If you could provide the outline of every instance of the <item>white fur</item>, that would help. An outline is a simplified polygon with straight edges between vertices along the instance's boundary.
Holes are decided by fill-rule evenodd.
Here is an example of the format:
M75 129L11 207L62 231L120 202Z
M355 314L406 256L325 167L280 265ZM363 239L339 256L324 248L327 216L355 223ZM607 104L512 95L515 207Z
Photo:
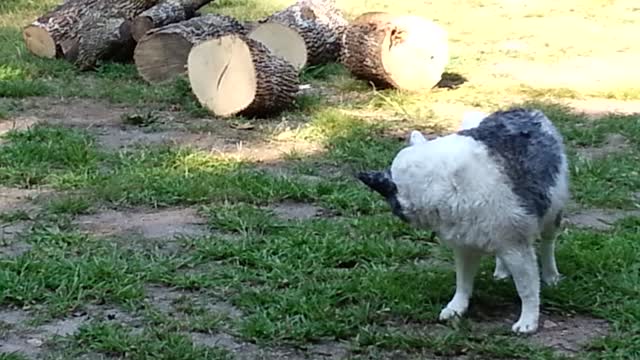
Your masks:
M479 111L468 111L463 114L463 117L460 130L470 129L478 126L482 120L488 116L489 114Z
M555 220L568 198L567 163L563 157L562 176L551 192L552 200L551 207L542 219L527 214L519 204L517 198L508 185L508 180L489 155L487 148L470 137L453 134L427 141L412 133L412 145L400 151L391 165L393 180L398 189L397 197L405 215L413 225L428 228L437 232L441 241L454 250L456 269L456 290L452 299L442 311L439 317L442 321L466 313L473 290L474 279L482 256L491 254L496 256L495 276L501 278L512 276L522 303L521 316L511 329L518 333L530 333L537 330L539 317L539 302L540 280L535 251L533 245L536 238L542 236L542 278L546 283L555 284L560 278L555 261L554 252Z

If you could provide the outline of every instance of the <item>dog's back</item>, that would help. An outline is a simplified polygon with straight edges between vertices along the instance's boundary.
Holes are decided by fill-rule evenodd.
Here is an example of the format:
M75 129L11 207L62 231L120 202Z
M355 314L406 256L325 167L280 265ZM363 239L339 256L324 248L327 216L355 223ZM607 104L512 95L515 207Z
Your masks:
M477 127L458 131L459 135L470 137L486 146L492 158L500 167L509 180L509 185L514 194L516 194L527 213L540 219L544 218L548 215L555 217L560 208L565 204L569 196L568 181L568 166L562 137L552 123L541 111L518 108L496 112L483 119Z

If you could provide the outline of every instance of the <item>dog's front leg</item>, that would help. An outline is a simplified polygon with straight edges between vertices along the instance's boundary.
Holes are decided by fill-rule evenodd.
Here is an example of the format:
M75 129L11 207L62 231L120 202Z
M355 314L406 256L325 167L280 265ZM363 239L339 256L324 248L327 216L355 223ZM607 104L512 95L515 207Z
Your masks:
M439 320L447 320L457 316L462 316L466 311L468 307L470 298L473 291L474 279L480 263L481 255L475 252L461 248L455 247L454 251L456 271L456 289L453 298L441 312L439 316Z
M539 276L535 250L532 245L528 245L510 249L499 253L498 255L504 263L511 274L521 301L521 313L517 322L512 326L512 330L517 333L532 333L536 331L538 326L540 301L539 297L540 287L540 276Z

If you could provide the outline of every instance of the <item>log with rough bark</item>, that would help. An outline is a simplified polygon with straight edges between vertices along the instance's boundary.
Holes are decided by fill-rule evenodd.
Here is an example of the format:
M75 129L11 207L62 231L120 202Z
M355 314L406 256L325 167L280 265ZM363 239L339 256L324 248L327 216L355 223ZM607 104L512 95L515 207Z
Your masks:
M283 58L277 56L262 43L246 36L234 34L206 40L193 47L188 58L188 77L193 92L201 105L217 116L226 117L235 115L251 117L271 116L288 108L293 104L299 89L298 72L293 65Z
M335 0L298 0L297 2L280 11L273 14L259 21L259 23L276 22L286 25L296 30L304 39L307 49L307 65L318 65L336 61L338 60L341 49L341 35L348 23L339 9L335 6Z
M163 1L141 13L132 20L131 31L134 40L138 41L143 37L145 33L152 29L179 22L195 17L197 10L214 0L163 0Z
M68 0L54 8L23 29L23 36L27 49L36 56L48 58L64 58L76 64L80 69L85 70L95 67L98 61L126 55L133 47L130 30L127 25L127 20L131 19L157 3L157 0Z
M135 48L133 57L139 74L146 81L150 83L160 83L173 80L176 76L186 74L187 58L192 47L197 43L206 39L234 33L247 34L246 28L233 17L215 14L204 15L150 30L141 38Z
M283 24L272 22L253 24L247 36L259 41L268 47L274 54L283 58L290 62L299 72L307 63L307 48L304 40L298 32Z
M394 88L411 91L418 91L429 90L439 82L449 59L447 34L445 30L433 22L422 17L410 15L394 15L377 12L364 14L352 22L343 33L341 61L350 72L357 78L368 81L381 88Z

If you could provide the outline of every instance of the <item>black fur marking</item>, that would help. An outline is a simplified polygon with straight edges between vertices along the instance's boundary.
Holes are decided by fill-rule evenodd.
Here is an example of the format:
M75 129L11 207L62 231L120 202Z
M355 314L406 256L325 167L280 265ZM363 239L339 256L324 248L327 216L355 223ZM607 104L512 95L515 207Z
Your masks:
M390 206L393 214L397 216L404 221L408 221L402 210L402 208L397 198L397 189L396 185L393 181L391 175L390 170L380 171L361 172L356 175L356 177L370 188L380 194L386 199Z
M549 127L553 130L551 123L543 124L547 120L541 112L519 108L514 108L509 110L495 112L484 119L477 127L460 131L459 135L468 136L484 144L488 147L490 153L503 168L504 172L510 180L512 190L520 199L524 207L530 214L542 217L551 204L550 188L555 185L555 177L559 172L561 164L561 155L564 151L563 144L548 131Z
M557 215L555 219L554 220L554 225L559 228L562 223L563 217L563 213L561 210Z

